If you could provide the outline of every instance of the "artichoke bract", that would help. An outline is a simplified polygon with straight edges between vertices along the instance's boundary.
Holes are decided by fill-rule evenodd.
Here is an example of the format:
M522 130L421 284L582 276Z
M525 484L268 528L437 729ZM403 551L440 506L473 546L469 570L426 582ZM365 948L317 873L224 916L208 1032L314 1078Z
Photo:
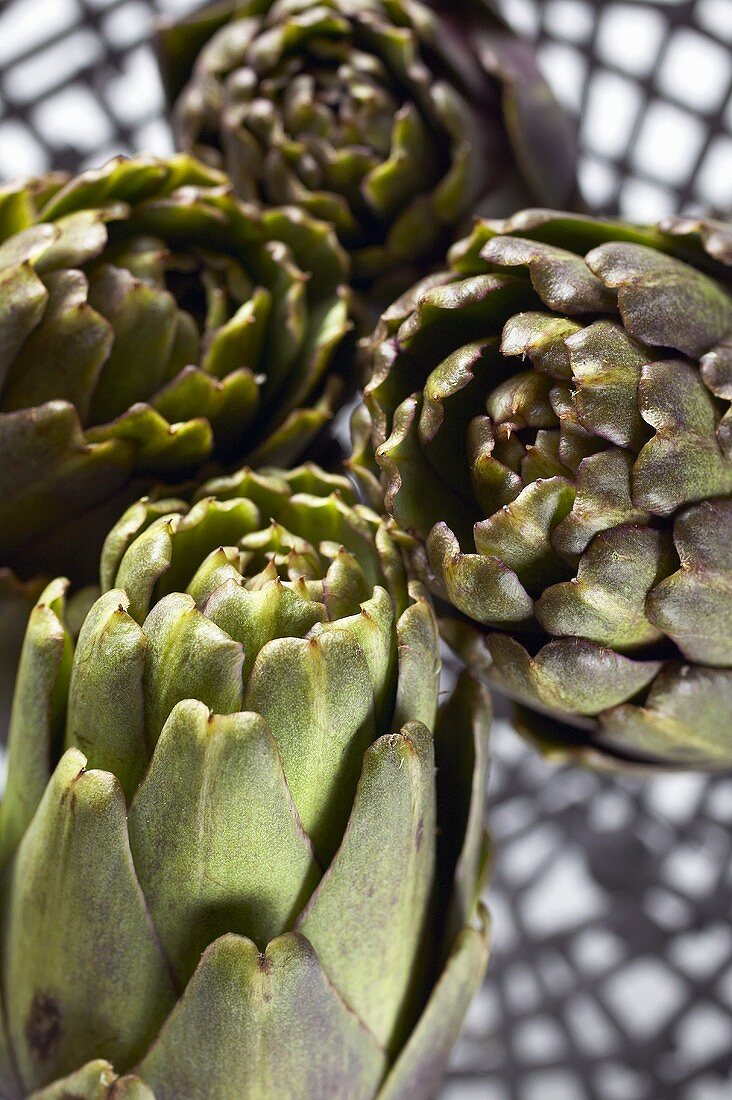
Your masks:
M205 486L196 502L142 500L128 510L107 538L102 561L102 591L75 635L65 617L66 581L51 582L32 613L22 655L11 725L7 790L0 811L0 855L6 867L2 907L2 1095L54 1100L63 1096L282 1100L416 1100L431 1097L487 960L487 934L480 896L489 859L482 820L490 713L484 690L465 673L438 711L439 647L435 614L419 583L407 579L401 551L381 520L355 500L350 482L308 465L287 473L247 470Z
M300 210L285 208L260 212L234 198L226 177L184 155L167 160L120 159L64 183L55 176L26 185L7 185L0 193L0 565L17 568L23 577L69 570L76 581L83 559L96 564L104 535L121 511L159 478L173 484L199 471L209 459L233 464L240 461L288 463L298 458L332 413L342 386L339 369L347 370L349 321L348 262L330 227Z
M354 465L374 497L382 490L368 460L374 446L390 513L417 541L415 557L423 577L448 606L443 631L452 646L520 704L520 726L547 746L596 761L613 758L712 769L732 765L732 235L730 227L707 221L673 218L652 229L529 209L506 221L478 221L471 237L453 248L450 270L418 285L384 314L371 345L372 377L356 421Z
M242 196L266 204L293 203L333 224L352 258L355 284L369 288L389 274L402 290L439 260L477 206L491 216L503 215L530 201L561 205L570 202L574 187L573 134L541 76L529 46L516 39L483 0L243 0L227 0L162 29L158 40L161 66L180 144L216 166L225 166Z

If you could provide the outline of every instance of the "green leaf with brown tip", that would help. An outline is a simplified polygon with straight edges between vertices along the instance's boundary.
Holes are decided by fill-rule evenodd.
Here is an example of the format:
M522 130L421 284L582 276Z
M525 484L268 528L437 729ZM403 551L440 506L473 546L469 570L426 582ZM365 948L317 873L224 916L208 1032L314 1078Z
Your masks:
M266 644L276 638L303 637L318 623L323 622L326 616L325 607L319 602L305 599L291 588L284 585L279 578L258 591L250 591L231 579L215 590L205 604L204 610L205 616L242 645L244 654L243 677L247 681L259 653Z
M619 310L626 328L633 337L651 345L674 349L695 358L707 351L732 328L732 297L713 279L680 260L644 245L614 241L600 246L586 256L587 265L607 286L617 289Z
M29 263L0 271L0 408L5 408L4 391L8 371L16 355L29 336L41 321L48 303L49 294L45 285L38 277Z
M110 1063L102 1059L97 1059L88 1063L80 1069L44 1088L33 1092L28 1100L155 1100L154 1093L135 1075L118 1076Z
M426 544L429 561L439 585L451 603L475 620L485 623L507 623L522 624L530 621L533 611L533 602L514 571L497 557L485 557L479 553L463 553L457 539L443 522L432 529Z
M732 401L732 334L724 339L700 359L700 373L709 390L717 396Z
M717 434L719 413L713 397L708 392L698 373L690 364L680 361L650 363L643 369L639 389L639 403L643 417L657 432L642 449L633 472L634 499L639 506L656 515L667 516L683 505L710 497L724 496L732 492L732 461L723 454Z
M566 339L582 330L580 325L564 317L538 312L524 312L511 317L504 325L501 342L502 355L528 357L536 369L556 379L570 380L572 375Z
M324 581L324 598L328 611L328 617L332 620L358 614L362 603L369 598L370 592L363 571L352 554L341 547L329 566Z
M602 716L599 743L612 749L635 753L667 765L684 768L729 769L732 758L732 744L729 733L732 729L732 671L693 665L681 665L669 663L654 683L643 705L626 705L617 707Z
M389 157L376 166L365 178L361 186L363 194L380 217L390 217L404 206L407 200L412 198L431 173L433 152L430 147L430 136L426 126L414 104L406 102L395 115Z
M21 653L11 714L8 741L7 783L0 808L0 866L6 863L20 840L42 797L53 768L54 754L63 735L64 714L73 652L73 646L64 621L65 599L68 583L60 579L51 583L43 592L31 613Z
M495 343L478 340L463 345L442 360L425 380L423 392L423 401L419 420L420 438L424 446L434 441L442 427L445 417L445 402L454 397L471 384L476 378L490 371L495 357Z
M4 241L9 237L20 232L32 223L35 212L34 196L24 187L22 181L8 181L0 185L0 241ZM52 185L53 176L50 174L42 179L43 183L47 182Z
M555 636L578 636L623 652L656 641L662 634L647 618L645 599L656 583L671 572L674 563L669 541L659 530L625 525L596 535L580 562L576 579L547 587L536 602L536 616L545 630Z
M80 419L85 422L89 414L92 398L100 373L112 347L113 335L109 324L87 301L88 280L81 271L59 271L49 274L44 280L48 297L43 317L26 337L11 364L2 394L2 409L9 411L40 405L52 400L67 400L77 407Z
M386 1069L386 1055L331 985L312 948L304 938L291 933L271 942L263 954L250 940L233 935L224 936L209 947L181 999L136 1072L152 1087L156 1100L171 1100L194 1095L202 1079L206 1081L207 1100L231 1100L232 1090L250 1100L321 1100L325 1096L340 1100L373 1095Z
M519 237L495 236L483 246L480 255L483 260L501 267L525 267L529 272L533 286L541 299L550 309L572 315L586 313L611 312L615 305L615 297L588 268L583 258L558 247Z
M341 489L337 485L317 487L312 493L305 487L302 493L298 484L294 484L292 496L284 503L280 513L280 520L287 527L295 530L314 546L329 542L334 548L342 546L354 557L363 572L367 584L372 587L380 583L380 560L374 556L375 514L365 509L363 513L357 508L350 507L347 499L341 499ZM325 496L325 488L332 490Z
M65 739L65 746L79 748L87 758L87 767L108 770L118 779L127 799L130 800L149 763L149 750L146 742L143 697L143 679L147 643L141 628L128 613L129 599L124 591L116 589L98 599L84 619L76 646L69 687Z
M349 814L360 771L364 751L374 739L377 707L367 659L358 640L345 631L332 631L306 639L284 638L268 642L258 654L244 694L244 708L262 714L273 732L298 814L322 862L328 862L339 843Z
M485 415L471 419L467 431L467 446L471 479L475 497L483 513L488 516L517 498L523 487L522 475L499 458L496 451L497 437L491 418Z
M124 204L111 203L102 209L81 210L58 219L54 227L58 231L49 245L36 262L36 269L42 274L63 268L78 269L101 254L108 241L108 233L106 223L125 216L128 212Z
M570 360L573 382L576 388L575 401L579 421L585 429L617 446L639 450L649 435L638 407L638 387L643 366L648 362L649 354L628 337L619 325L606 321L598 321L569 337L566 342Z
M549 399L551 387L551 379L532 370L517 371L509 378L495 386L490 394L486 403L487 410L493 422L500 427L504 427L509 431L519 431L524 428L552 428L556 426L557 419Z
M237 585L241 584L241 575L240 570L241 554L237 547L220 547L204 560L186 587L187 593L192 596L199 610L205 610L207 603L218 588L230 581L234 581Z
M112 441L119 440L133 449L136 464L141 471L174 471L185 472L204 462L213 451L214 439L210 423L202 417L196 417L177 424L170 424L150 405L140 403L132 406L118 418L106 424L88 429L87 437L90 442Z
M170 425L189 419L193 410L197 417L210 421L214 431L216 450L223 455L240 454L242 442L249 434L248 430L261 408L261 381L249 368L237 369L221 379L211 377L193 365L187 365L150 399L151 404Z
M391 729L395 733L409 722L419 722L433 730L437 709L441 666L439 636L434 612L424 593L413 585L411 590L417 601L408 606L397 622L398 670L397 692Z
M677 516L674 526L674 539L682 567L655 587L648 597L648 615L652 622L676 643L686 659L704 665L728 667L732 664L732 500L714 500L693 506Z
M58 227L53 225L29 225L13 237L8 238L0 244L0 269L6 269L29 263L34 266L60 236L60 231Z
M247 712L225 716L212 715L202 703L190 700L177 704L162 732L149 770L131 806L129 817L130 844L137 872L161 940L182 985L191 977L206 946L226 932L237 932L254 940L261 948L291 926L321 877L309 842L301 828L284 777L274 738L261 716Z
M272 295L265 287L258 287L248 301L242 304L232 318L214 332L203 360L203 370L221 380L231 373L245 367L256 373L266 336L267 324L272 307Z
M312 637L322 638L324 634L331 633L355 640L361 648L367 663L373 694L377 729L381 731L384 723L391 723L392 693L397 656L394 609L391 598L385 588L377 585L370 599L364 601L356 613L334 621L330 619L313 628Z
M419 400L415 397L404 401L395 412L392 435L376 450L376 458L384 473L387 485L386 508L404 529L425 538L434 524L443 516L447 516L452 526L466 535L471 531L472 518L470 506L447 482L428 460L419 437ZM430 485L430 492L421 491L424 485Z
M186 594L174 593L163 598L154 606L143 624L143 630L148 646L144 677L146 735L149 746L154 746L165 723L176 704L184 699L197 698L215 713L228 714L241 710L243 687L242 679L243 657L242 647L196 609L193 599Z
M413 722L399 733L379 739L365 754L362 773L349 822L340 847L297 925L299 930L308 938L337 990L382 1046L394 1054L408 1030L423 979L416 962L426 947L430 894L433 888L435 811L433 735L424 727Z
M475 546L480 555L498 559L513 571L527 590L536 592L556 578L567 576L567 567L554 550L552 536L554 530L572 509L575 495L571 482L559 477L536 481L526 486L517 498L487 519L476 524L474 530Z
M498 334L502 325L516 312L536 305L536 296L524 281L509 275L480 274L460 280L454 278L446 282L438 277L426 281L423 287L418 284L414 302L408 296L405 301L408 308L399 328L399 346L418 358L421 370L431 370L460 343L464 344Z
M172 558L173 546L172 534L180 521L179 512L157 515L157 509L153 512L141 501L123 517L108 538L105 553L109 564L103 575L103 587L117 587L125 592L129 599L128 609L131 616L142 625L152 605L155 586L160 578L169 569ZM115 563L111 560L113 555L120 560ZM117 540L122 545L116 546Z
M648 513L635 505L632 497L633 487L634 457L630 451L620 448L612 447L587 456L580 462L575 475L575 497L571 510L554 528L551 535L551 543L558 552L570 560L583 553L594 536L601 531L629 524L642 524L648 521Z
M595 715L636 695L651 683L663 665L659 661L635 660L582 638L562 638L546 643L533 658L517 640L507 635L489 634L484 643L491 662L487 672L488 678L516 699L568 714ZM462 651L471 656L469 644Z
M102 590L106 591L116 586L120 565L127 551L137 538L163 516L186 512L186 503L180 500L170 499L154 501L144 497L125 511L112 528L105 539L100 565L100 578ZM147 607L142 614L133 616L141 622L147 613ZM163 554L164 560L169 560L169 554Z
M92 1057L106 1057L116 1065L127 1066L143 1053L173 1005L174 994L166 962L161 951L132 862L127 835L125 798L112 774L85 770L85 758L76 750L68 750L57 767L32 822L21 843L11 870L3 942L4 966L3 984L9 1031L20 1076L29 1091L70 1072Z
M180 520L171 525L171 551L170 566L158 579L155 592L157 598L170 593L186 589L201 563L218 548L227 546L236 547L245 537L259 529L262 519L259 509L251 500L238 498L220 501L213 497L204 497L187 510Z

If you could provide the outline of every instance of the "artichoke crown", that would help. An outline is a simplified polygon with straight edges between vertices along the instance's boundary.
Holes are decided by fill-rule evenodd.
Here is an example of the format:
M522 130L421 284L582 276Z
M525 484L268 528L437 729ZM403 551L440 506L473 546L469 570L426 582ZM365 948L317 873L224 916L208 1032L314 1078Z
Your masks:
M297 209L256 210L235 200L225 177L185 155L164 162L151 159L118 160L64 183L53 177L0 193L0 438L5 456L0 474L0 564L22 563L24 572L62 562L68 518L104 530L129 502L159 477L178 482L211 460L288 461L299 454L331 414L342 387L334 367L349 365L343 341L350 329L347 260L329 227Z
M162 31L160 45L163 73L175 111L179 141L211 164L226 166L242 196L268 203L293 203L332 223L352 257L355 282L367 286L390 273L404 284L442 254L460 224L482 201L495 213L505 213L520 195L566 203L572 190L571 140L530 53L483 3L424 3L420 0L253 0L214 6Z
M586 743L588 732L605 751L667 763L724 766L730 762L732 719L732 558L732 352L732 240L727 226L674 219L657 228L642 228L530 209L506 221L478 221L471 237L453 248L451 271L426 280L385 313L372 344L372 377L365 395L391 513L418 541L417 560L431 588L461 614L445 624L448 639L514 697L550 717L524 719L535 733L552 741ZM367 455L362 412L357 419L357 466ZM374 493L378 487L366 464L364 479Z
M486 933L478 899L487 861L481 822L486 767L487 703L476 684L465 676L438 714L439 644L434 612L418 582L408 582L400 547L376 515L357 503L349 482L307 465L290 472L247 470L204 486L195 501L143 499L128 510L107 538L102 560L102 594L87 610L66 601L65 581L52 582L32 613L22 656L11 723L8 786L0 811L0 857L7 864L2 940L4 1080L10 1096L58 1097L117 1094L161 1100L185 1096L320 1099L327 1092L344 1100L427 1096L436 1082L486 961Z

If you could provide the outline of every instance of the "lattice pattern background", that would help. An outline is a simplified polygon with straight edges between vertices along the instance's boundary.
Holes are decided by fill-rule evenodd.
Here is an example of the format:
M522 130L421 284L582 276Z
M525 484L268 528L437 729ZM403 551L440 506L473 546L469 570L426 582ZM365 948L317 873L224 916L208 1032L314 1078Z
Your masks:
M561 102L580 119L580 177L585 195L594 209L619 212L635 220L649 219L683 208L732 212L732 0L623 0L498 0L504 16L523 34L537 41L542 64Z
M580 121L581 181L590 206L642 219L681 209L732 211L732 0L496 0L504 15L519 31L536 40L544 68L559 98ZM51 165L72 169L118 151L140 149L163 153L170 149L169 133L162 116L162 96L149 43L155 12L174 14L193 9L197 0L61 0L0 0L0 175L7 177L38 172Z
M495 950L488 982L473 1007L443 1100L729 1100L732 1062L732 779L671 776L647 781L604 778L547 766L498 722L490 796L492 828L499 856L489 900L495 923ZM545 70L562 102L580 119L581 181L590 206L644 220L678 209L732 209L732 0L659 0L655 3L584 0L498 0L508 20L537 42ZM0 178L100 162L113 153L138 149L165 154L171 147L150 40L155 11L177 13L196 6L192 0L0 0Z
M498 855L490 899L496 942L487 984L474 1006L443 1100L729 1100L732 1071L732 844L732 780L673 775L647 781L598 777L567 769L555 770L522 746L501 721L494 734L495 753L490 795L490 820Z

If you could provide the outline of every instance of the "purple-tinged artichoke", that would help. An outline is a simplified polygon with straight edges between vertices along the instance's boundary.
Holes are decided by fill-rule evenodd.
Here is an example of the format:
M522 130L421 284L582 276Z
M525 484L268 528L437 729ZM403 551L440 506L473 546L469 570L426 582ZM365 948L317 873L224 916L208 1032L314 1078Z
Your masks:
M224 1100L426 1100L433 1095L471 998L481 982L489 949L481 893L489 858L482 822L490 712L486 692L466 674L438 712L439 636L432 606L418 582L408 581L399 549L377 516L355 502L351 483L310 466L287 473L245 471L205 486L195 503L144 500L131 507L109 535L102 558L102 594L76 629L68 622L64 580L52 581L31 615L20 667L10 736L8 785L0 811L0 860L6 865L1 909L0 1094L10 1099Z
M477 208L491 216L504 215L529 201L567 205L574 191L573 135L538 70L530 47L514 37L483 0L227 0L161 30L159 48L163 77L174 112L178 143L215 166L225 166L241 196L267 204L294 203L315 216L332 222L352 258L355 284L373 288L377 280L404 288L442 259L446 248L468 225Z
M530 209L506 221L479 221L471 237L453 248L450 271L422 282L384 314L373 340L367 406L357 417L355 464L374 497L381 489L366 460L375 449L390 514L417 540L416 560L431 588L449 605L444 630L448 641L495 684L519 702L520 727L549 747L585 756L714 769L732 766L732 229L717 222L671 219L654 229Z
M262 212L233 198L227 178L184 155L168 160L120 159L61 184L58 178L5 188L0 199L0 567L17 567L22 575L67 568L76 579L82 557L96 563L104 534L126 505L159 478L174 483L198 473L209 460L287 463L299 456L330 416L343 386L335 368L348 366L349 302L346 259L329 226L289 207Z

